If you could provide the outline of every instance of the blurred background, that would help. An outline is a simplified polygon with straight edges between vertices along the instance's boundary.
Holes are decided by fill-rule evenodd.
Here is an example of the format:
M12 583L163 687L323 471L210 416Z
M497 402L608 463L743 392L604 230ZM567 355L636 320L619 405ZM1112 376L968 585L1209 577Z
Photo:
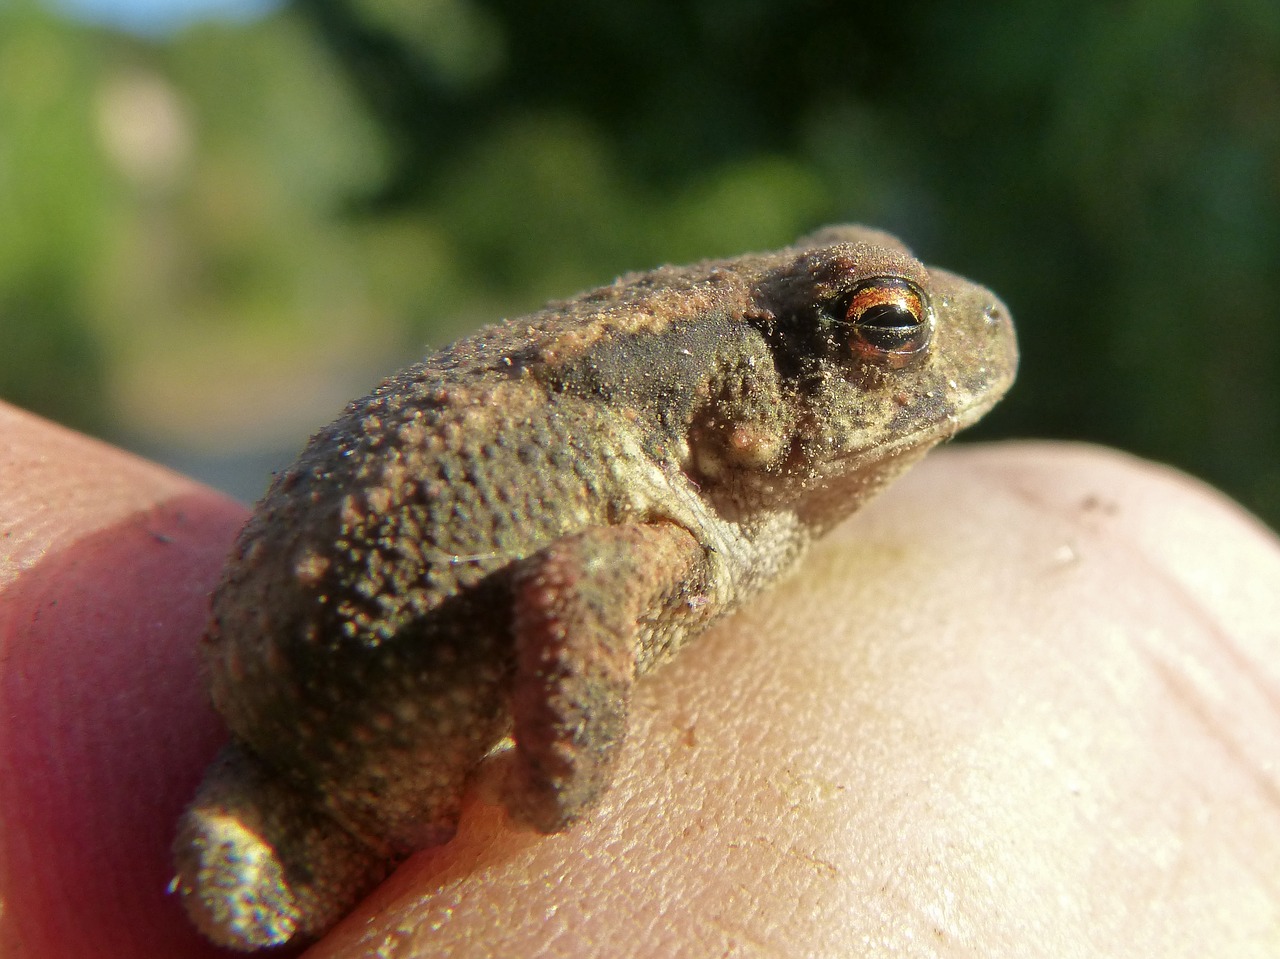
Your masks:
M1280 522L1280 6L1273 0L1146 2L1067 0L980 5L953 0L861 5L824 0L551 0L31 0L0 2L0 397L183 469L250 500L314 430L386 373L463 332L636 268L775 247L826 221L868 221L902 235L921 257L991 285L1014 310L1025 358L1015 391L972 435L1091 439L1174 464L1222 487L1275 526Z

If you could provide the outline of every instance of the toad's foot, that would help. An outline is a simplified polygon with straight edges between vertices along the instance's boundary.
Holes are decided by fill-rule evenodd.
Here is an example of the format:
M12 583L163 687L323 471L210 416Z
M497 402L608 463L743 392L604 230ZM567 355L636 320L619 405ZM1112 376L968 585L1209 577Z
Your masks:
M335 923L360 895L374 886L393 868L395 857L354 837L281 778L265 769L255 756L233 742L221 751L182 818L174 846L177 874L172 884L195 925L218 945L245 951L315 937Z
M706 561L703 549L689 531L671 524L632 524L591 529L557 541L524 562L515 580L513 619L517 652L517 668L512 697L516 751L505 787L505 803L513 816L545 834L562 830L586 812L609 785L618 751L625 736L628 705L644 643L681 627L672 621L694 606L688 598L701 593Z

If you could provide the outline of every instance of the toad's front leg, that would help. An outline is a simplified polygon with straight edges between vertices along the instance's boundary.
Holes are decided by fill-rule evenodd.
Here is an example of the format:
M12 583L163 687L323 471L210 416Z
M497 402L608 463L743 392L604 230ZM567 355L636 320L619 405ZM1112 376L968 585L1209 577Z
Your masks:
M513 816L542 832L554 832L566 828L590 809L610 783L619 748L624 740L631 692L638 670L648 665L664 645L678 643L689 631L698 629L713 611L708 599L707 553L690 532L669 522L598 527L561 539L521 563L513 582L513 622L517 660L512 699L516 751L505 785L505 803Z

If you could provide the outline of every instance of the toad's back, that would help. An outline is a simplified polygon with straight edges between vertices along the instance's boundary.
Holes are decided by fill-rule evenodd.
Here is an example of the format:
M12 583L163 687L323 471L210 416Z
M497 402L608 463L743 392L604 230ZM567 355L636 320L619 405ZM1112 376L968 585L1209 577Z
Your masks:
M322 797L331 814L359 833L373 833L403 852L447 837L453 830L463 777L510 727L504 691L513 665L510 567L563 536L606 523L649 519L660 500L678 495L623 421L605 407L572 397L548 397L531 379L461 386L418 380L408 390L403 378L393 386L394 403L375 395L318 435L294 467L281 476L241 535L234 561L213 600L214 618L205 643L215 703L240 738L272 766L307 783L332 783Z

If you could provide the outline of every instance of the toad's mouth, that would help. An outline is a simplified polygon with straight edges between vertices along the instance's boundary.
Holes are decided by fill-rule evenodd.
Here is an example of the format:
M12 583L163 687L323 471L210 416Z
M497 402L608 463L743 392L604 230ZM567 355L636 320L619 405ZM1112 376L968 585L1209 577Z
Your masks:
M1011 374L998 381L991 381L956 398L932 404L926 416L922 411L911 412L904 410L902 417L890 424L885 436L877 441L854 447L829 459L818 471L820 479L847 475L873 470L881 463L917 453L922 454L935 445L949 440L981 419L1001 400L1012 384L1014 378Z

